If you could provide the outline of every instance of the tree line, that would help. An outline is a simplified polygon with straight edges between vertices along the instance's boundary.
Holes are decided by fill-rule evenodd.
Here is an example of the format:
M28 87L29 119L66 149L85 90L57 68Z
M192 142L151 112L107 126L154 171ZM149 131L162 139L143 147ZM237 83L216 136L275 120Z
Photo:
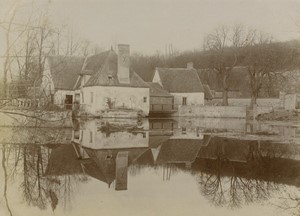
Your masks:
M203 50L199 51L190 51L179 53L171 57L167 57L158 53L151 56L147 56L140 54L136 54L132 56L132 67L147 81L151 81L155 67L175 67L184 68L188 62L194 62L194 69L208 69L217 74L221 81L221 87L223 91L223 105L228 105L228 93L231 87L228 80L231 76L234 67L241 66L246 68L248 77L245 77L248 81L250 87L249 92L251 96L251 105L255 104L260 92L264 88L279 88L278 84L282 81L284 72L299 69L300 41L295 40L284 42L275 41L271 35L260 32L254 29L248 28L242 25L236 25L234 26L220 26L206 35L203 45Z

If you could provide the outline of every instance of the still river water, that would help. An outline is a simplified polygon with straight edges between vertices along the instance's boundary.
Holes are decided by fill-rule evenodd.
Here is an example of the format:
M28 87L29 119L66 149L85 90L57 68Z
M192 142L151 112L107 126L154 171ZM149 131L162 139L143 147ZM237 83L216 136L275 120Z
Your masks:
M123 119L96 119L98 120L73 121L73 127L48 127L44 125L36 126L22 122L12 127L0 126L0 194L0 215L29 216L52 215L161 215L231 215L299 215L300 181L300 125L278 126L270 124L248 123L244 120L224 119L156 119L129 120Z

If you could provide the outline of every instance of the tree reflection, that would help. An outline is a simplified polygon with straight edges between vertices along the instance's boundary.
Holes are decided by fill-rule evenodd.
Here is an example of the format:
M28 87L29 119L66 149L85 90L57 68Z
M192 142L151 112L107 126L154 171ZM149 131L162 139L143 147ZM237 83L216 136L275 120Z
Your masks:
M2 146L2 166L4 173L4 189L3 194L5 201L6 206L10 215L12 216L12 211L11 211L7 195L8 181L8 176L6 164L7 163L6 158L6 150L5 146L6 145Z
M293 162L289 159L294 151L290 146L281 144L263 143L255 141L248 142L241 147L241 151L238 150L239 147L235 147L236 154L231 153L233 150L229 153L228 149L233 149L233 143L229 143L225 140L224 142L215 142L213 147L200 153L197 163L200 170L198 177L198 181L201 193L212 202L215 206L228 206L232 208L240 207L244 204L263 201L269 199L273 193L280 193L285 190L285 184L293 184L291 179L295 179L299 172L295 173L294 169L299 169L299 165ZM287 168L288 164L291 166Z

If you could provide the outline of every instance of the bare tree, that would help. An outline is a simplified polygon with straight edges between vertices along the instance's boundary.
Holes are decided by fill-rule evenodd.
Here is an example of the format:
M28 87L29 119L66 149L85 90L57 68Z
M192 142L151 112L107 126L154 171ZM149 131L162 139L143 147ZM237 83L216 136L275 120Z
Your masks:
M4 20L0 23L0 26L4 29L5 33L6 49L5 53L5 57L3 67L3 71L4 75L3 80L3 93L4 97L7 97L7 77L8 73L10 70L10 66L11 62L10 53L12 47L15 42L16 41L12 42L11 39L13 21L14 21L16 15L17 1L14 1L11 5L8 11L7 15Z
M204 47L208 48L211 58L211 68L217 71L220 78L222 82L223 94L223 105L228 106L228 92L230 88L228 85L228 79L233 68L239 64L240 53L242 49L252 43L254 34L254 30L247 30L241 25L237 25L231 28L226 26L221 26L217 28L211 33L206 36Z
M256 101L263 87L267 87L271 92L272 85L276 84L274 80L280 75L280 73L293 67L293 62L296 56L295 50L291 48L286 44L274 43L271 36L260 33L255 36L254 42L251 46L247 47L245 54L245 63L247 66L250 86L251 92L251 108L257 103Z

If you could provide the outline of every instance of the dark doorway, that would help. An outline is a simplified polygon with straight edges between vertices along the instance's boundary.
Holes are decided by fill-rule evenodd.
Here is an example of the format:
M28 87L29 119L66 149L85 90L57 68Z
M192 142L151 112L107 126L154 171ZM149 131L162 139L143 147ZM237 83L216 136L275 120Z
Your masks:
M71 95L66 95L65 102L65 108L69 110L73 109L72 108L73 100L73 96Z

